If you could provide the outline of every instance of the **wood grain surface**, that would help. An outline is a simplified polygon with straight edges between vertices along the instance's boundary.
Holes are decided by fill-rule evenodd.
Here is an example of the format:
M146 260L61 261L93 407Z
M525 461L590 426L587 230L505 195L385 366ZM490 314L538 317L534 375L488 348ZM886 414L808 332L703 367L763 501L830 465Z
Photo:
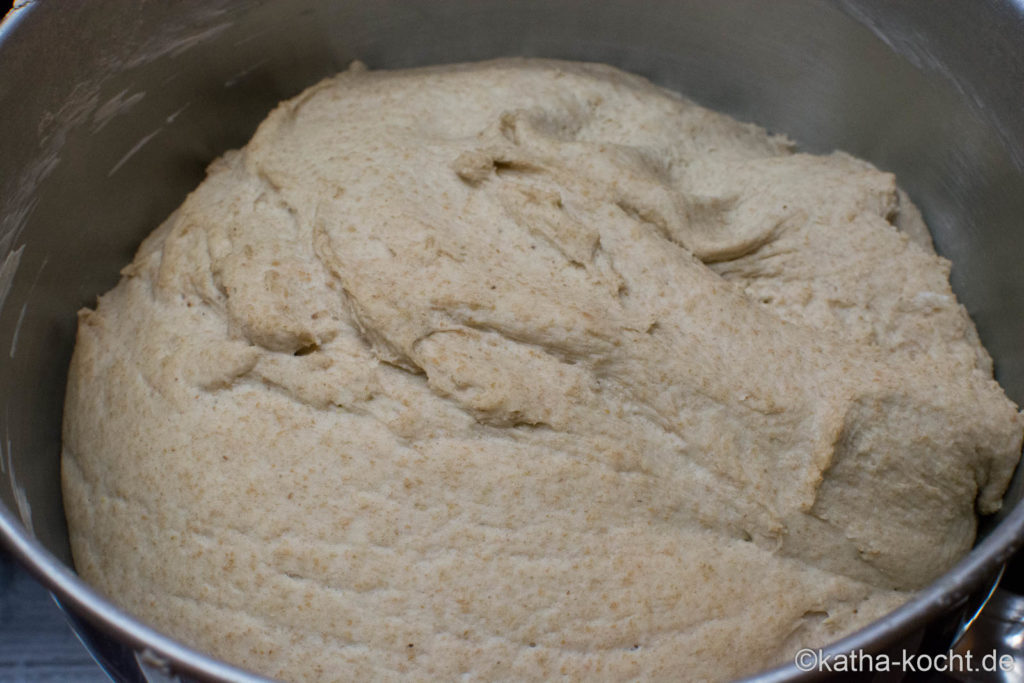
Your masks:
M9 557L5 551L0 550L0 681L92 683L99 683L108 679L70 629L63 613L46 590Z

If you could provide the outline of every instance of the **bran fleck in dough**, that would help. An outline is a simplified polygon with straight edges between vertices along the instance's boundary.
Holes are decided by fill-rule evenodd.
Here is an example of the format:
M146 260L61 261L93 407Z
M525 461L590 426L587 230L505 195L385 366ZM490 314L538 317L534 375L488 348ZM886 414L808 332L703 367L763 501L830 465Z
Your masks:
M789 143L604 65L517 59L388 73L352 68L277 107L245 148L214 162L205 181L141 247L118 285L82 314L65 403L63 483L75 563L79 573L125 609L184 642L262 674L293 680L468 679L725 679L785 661L800 647L824 645L898 606L950 566L973 545L977 513L995 512L1020 452L1023 419L992 378L991 362L948 284L949 263L935 254L919 214L890 175L849 156L796 154Z

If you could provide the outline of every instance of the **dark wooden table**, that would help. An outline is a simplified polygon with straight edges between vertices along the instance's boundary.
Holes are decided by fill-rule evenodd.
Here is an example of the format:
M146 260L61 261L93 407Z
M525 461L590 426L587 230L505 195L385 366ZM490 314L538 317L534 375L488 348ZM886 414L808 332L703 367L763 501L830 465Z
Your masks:
M109 680L97 665L71 630L62 612L46 590L9 557L5 551L0 550L0 682L22 681L36 683L98 683Z

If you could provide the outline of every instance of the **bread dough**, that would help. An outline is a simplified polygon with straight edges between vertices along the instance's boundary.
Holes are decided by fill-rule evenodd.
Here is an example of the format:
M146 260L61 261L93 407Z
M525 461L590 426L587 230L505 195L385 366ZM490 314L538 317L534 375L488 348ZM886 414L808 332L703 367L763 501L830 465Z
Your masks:
M610 66L536 60L505 61L389 72L355 67L278 106L246 147L213 163L204 182L141 247L117 286L81 315L66 402L62 479L75 563L80 574L125 609L186 643L262 674L293 680L612 679L724 679L787 661L798 647L823 645L896 607L951 566L973 544L977 512L995 512L1021 450L1022 417L992 378L991 362L948 284L949 262L935 255L920 216L889 174L840 152L823 157L796 153L788 140L705 109Z

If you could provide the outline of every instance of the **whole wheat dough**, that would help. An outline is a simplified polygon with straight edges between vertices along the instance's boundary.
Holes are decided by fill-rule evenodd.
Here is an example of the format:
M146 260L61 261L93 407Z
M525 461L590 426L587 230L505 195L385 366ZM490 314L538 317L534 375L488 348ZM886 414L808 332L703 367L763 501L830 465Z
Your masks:
M77 571L124 608L186 643L252 670L292 680L613 679L727 678L786 661L798 647L823 645L889 611L944 571L973 544L976 514L996 511L1021 449L1022 417L993 380L991 362L948 284L949 263L935 255L920 216L889 174L844 154L796 154L787 140L707 110L611 67L538 60L506 61L390 72L352 68L277 107L245 148L213 163L205 181L143 245L118 286L81 314L66 403L63 466L65 501Z

